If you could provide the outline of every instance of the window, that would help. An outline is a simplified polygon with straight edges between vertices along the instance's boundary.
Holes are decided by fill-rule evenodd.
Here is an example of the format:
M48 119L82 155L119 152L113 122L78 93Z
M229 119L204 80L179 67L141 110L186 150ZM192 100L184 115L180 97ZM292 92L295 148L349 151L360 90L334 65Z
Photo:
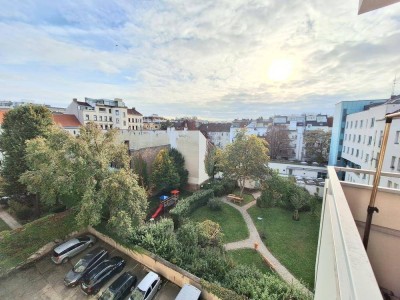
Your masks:
M383 131L380 131L380 136L379 140L378 147L382 147L381 146L383 135Z
M100 115L99 120L102 121L102 116L101 117Z
M112 110L110 108L109 111L110 115L112 112Z
M99 108L99 112L102 113L106 113L106 109L104 108Z
M351 141L351 134L349 134L349 141Z
M123 121L123 125L126 126L126 121Z
M131 120L132 119L128 118L128 122L131 122Z
M345 153L346 150L346 146L343 146L343 152Z
M357 149L356 152L356 157L360 156L359 155L359 149Z
M347 154L349 154L349 151L350 147L348 147L347 150Z
M371 125L370 126L371 128L374 127L375 118L371 118Z
M350 128L353 128L353 121L351 121Z
M346 121L346 128L347 130L349 123L348 125L348 121Z
M388 180L387 186L388 188L392 188L392 181Z
M363 126L363 120L361 120L360 123L360 128L364 127Z
M119 124L119 118L116 118L116 123Z
M399 144L400 142L400 131L396 131L395 142L395 144Z
M85 116L85 120L89 120L89 115L87 113Z
M400 171L400 158L399 156L397 167L397 171Z
M366 135L364 135L363 142L364 145L366 140Z
M400 188L398 187L400 186L396 183L395 182L393 188L396 189Z
M396 158L397 157L393 156L392 155L390 168L394 169Z
M372 143L372 136L369 136L368 145L371 145Z
M119 116L117 115L119 115L119 110L115 110L115 115Z
M94 117L94 121L97 121L97 115L92 116Z
M356 136L354 133L353 138L353 142L355 142Z
M358 138L358 143L362 142L361 141L361 135L359 135Z
M366 154L365 158L365 162L368 162L369 156L369 154Z
M354 148L351 148L351 155L354 155Z
M123 117L126 117L126 112L123 112Z
M111 123L112 121L112 117L110 115L109 120Z
M355 128L357 128L358 124L358 120L356 121L355 122Z
M344 140L347 140L347 134L345 134Z

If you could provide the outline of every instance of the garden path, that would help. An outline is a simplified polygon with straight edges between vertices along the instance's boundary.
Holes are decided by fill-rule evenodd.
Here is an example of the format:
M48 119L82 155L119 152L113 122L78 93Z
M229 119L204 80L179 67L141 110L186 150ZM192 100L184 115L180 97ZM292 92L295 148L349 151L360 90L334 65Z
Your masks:
M13 218L9 213L5 211L1 208L0 209L0 218L12 229L14 229L22 227L22 225L18 223L18 221Z
M250 233L249 238L239 241L226 244L224 246L226 250L232 250L244 248L250 248L254 249L256 244L258 244L257 250L271 267L274 271L278 273L282 279L291 284L297 285L303 290L308 293L311 292L295 278L271 253L264 244L250 216L247 211L248 209L256 204L256 200L255 200L241 207L227 200L226 197L222 197L222 201L238 210L242 215L246 223ZM261 195L261 192L252 193L253 197L256 199Z

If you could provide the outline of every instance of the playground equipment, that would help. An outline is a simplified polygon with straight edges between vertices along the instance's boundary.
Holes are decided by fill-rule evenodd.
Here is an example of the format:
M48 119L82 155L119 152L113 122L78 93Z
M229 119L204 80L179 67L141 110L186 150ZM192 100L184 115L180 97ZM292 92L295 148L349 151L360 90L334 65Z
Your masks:
M151 216L150 221L154 221L166 208L172 206L176 204L179 198L179 193L181 193L177 190L172 190L171 192L171 196L169 197L165 195L160 196L160 201L161 201L157 209L153 215Z

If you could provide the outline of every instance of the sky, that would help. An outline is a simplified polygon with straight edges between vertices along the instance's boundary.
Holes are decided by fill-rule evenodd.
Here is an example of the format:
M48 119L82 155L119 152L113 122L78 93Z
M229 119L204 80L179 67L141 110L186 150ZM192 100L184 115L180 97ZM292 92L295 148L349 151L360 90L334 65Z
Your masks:
M134 107L144 115L156 114L169 117L195 116L206 119L224 120L265 117L277 114L323 113L333 114L335 103L343 100L380 99L391 97L395 75L399 78L395 91L400 93L400 3L357 16L358 0L284 0L171 1L84 1L14 1L0 0L0 100L24 100L65 107L75 98L83 101L84 97L113 99L122 98L129 107Z

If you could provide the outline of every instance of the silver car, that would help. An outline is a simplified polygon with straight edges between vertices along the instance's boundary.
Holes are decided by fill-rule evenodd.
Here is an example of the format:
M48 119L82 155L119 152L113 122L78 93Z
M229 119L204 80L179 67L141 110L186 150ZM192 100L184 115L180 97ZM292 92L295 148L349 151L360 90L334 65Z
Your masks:
M91 235L83 235L85 236L80 236L72 239L56 247L53 252L51 259L56 264L66 263L70 258L79 253L92 246L96 242L96 238Z
M153 298L157 292L161 287L161 279L159 275L153 272L149 272L138 285L131 295L130 294L129 300L149 300L153 299Z

